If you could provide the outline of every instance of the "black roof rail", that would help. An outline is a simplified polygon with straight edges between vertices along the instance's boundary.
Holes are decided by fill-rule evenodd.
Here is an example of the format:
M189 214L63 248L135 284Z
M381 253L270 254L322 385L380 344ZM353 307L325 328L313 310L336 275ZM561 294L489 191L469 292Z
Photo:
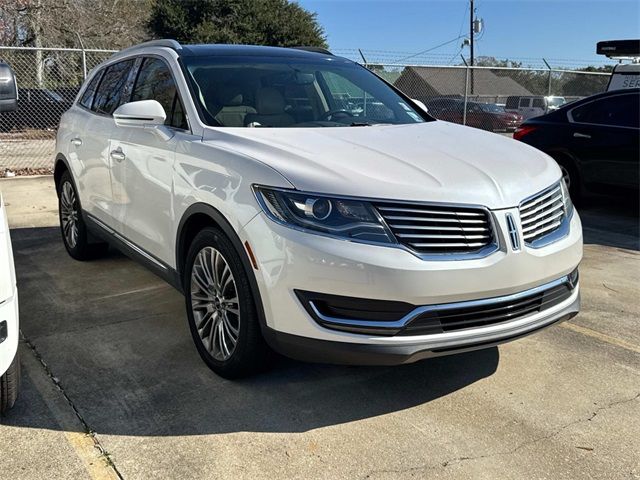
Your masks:
M308 51L308 52L324 54L333 56L333 53L327 49L321 47L305 46L295 46L297 47L292 47L292 48L300 50Z

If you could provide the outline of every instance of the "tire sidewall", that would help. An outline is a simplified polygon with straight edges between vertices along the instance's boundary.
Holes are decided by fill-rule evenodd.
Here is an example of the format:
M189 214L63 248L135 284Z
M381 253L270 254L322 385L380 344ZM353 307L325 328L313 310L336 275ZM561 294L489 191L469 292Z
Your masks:
M205 363L214 371L224 377L231 378L243 375L247 372L247 365L256 352L251 351L252 343L250 337L256 334L255 329L259 329L258 319L253 295L247 274L238 253L230 240L218 228L205 228L196 235L189 249L186 260L183 280L185 303L190 331L198 352ZM216 359L208 352L199 335L196 325L191 303L191 276L196 257L201 250L206 247L213 247L224 257L234 277L240 310L239 335L234 351L229 359L222 361Z
M582 195L582 190L580 177L578 171L573 162L573 161L562 158L558 158L556 161L561 169L563 177L564 178L565 170L570 177L569 193L572 200L576 204L580 202Z
M60 227L60 231L65 248L71 257L78 259L83 259L86 253L85 251L88 246L88 238L86 226L84 222L81 204L78 192L72 177L68 171L65 171L61 176L59 184L57 185L58 195L58 215ZM75 246L71 247L67 242L62 224L62 216L61 212L62 202L62 195L63 185L68 182L73 189L76 199L78 219L76 223L78 230L78 238Z
M14 359L5 373L0 378L0 416L5 414L10 409L13 407L18 397L21 383L21 367L20 363L19 352L16 352Z

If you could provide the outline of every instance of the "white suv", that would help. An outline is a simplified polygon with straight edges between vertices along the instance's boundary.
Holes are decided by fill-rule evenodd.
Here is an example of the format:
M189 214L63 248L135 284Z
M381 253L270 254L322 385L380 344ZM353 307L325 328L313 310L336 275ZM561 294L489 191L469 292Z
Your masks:
M19 334L19 320L18 295L11 241L6 212L2 196L0 193L0 416L13 406L17 398L20 380L20 364L18 352Z
M433 119L416 103L363 67L327 52L265 47L205 45L185 46L163 39L121 51L94 70L58 128L55 179L59 194L61 227L66 248L73 258L84 260L105 252L107 241L137 259L184 293L192 337L204 361L221 376L234 377L250 373L264 365L271 349L298 358L328 362L366 364L402 364L432 356L483 348L514 339L575 315L579 311L578 265L582 256L582 231L555 161L521 142Z

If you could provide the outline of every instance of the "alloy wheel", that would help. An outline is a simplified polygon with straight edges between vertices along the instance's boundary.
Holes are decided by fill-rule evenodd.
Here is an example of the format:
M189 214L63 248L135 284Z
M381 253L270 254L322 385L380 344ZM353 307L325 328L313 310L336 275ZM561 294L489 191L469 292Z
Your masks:
M74 188L69 181L65 181L62 187L61 194L60 214L63 232L67 245L71 248L75 248L78 240L78 204Z
M201 342L212 357L219 361L228 360L232 355L238 342L240 330L240 309L237 289L235 280L228 263L221 253L213 247L205 247L199 251L194 263L191 274L191 305L196 328Z

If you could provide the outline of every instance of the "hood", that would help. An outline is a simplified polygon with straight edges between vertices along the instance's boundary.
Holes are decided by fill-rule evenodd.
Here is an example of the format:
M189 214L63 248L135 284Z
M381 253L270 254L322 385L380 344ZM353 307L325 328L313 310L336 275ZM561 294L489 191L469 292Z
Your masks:
M396 200L425 201L482 205L494 209L517 206L523 199L551 185L561 177L559 168L551 158L530 146L496 134L441 121L433 121L419 124L360 127L311 128L241 128L207 129L203 140L211 145L235 151L264 163L278 171L297 189L320 193Z

